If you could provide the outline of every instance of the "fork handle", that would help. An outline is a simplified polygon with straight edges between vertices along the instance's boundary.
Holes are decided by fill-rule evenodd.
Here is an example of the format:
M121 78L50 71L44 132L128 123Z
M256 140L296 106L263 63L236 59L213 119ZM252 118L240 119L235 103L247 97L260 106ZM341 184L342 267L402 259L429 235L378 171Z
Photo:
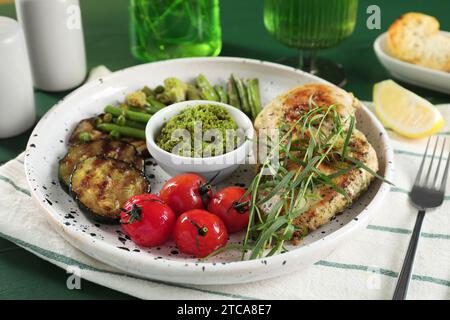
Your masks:
M418 214L413 232L405 258L401 272L399 276L396 288L394 293L393 300L405 300L407 293L412 272L414 261L416 251L421 232L421 229L425 214L425 210L419 210Z

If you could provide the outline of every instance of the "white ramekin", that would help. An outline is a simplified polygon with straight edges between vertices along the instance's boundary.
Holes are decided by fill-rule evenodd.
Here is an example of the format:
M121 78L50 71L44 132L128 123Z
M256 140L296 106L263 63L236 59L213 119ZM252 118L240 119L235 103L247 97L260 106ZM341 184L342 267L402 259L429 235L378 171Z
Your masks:
M254 134L253 123L242 111L232 106L219 102L199 100L193 101L186 101L170 105L159 111L153 115L147 124L146 129L146 135L147 147L150 153L159 166L171 176L189 172L200 174L207 180L214 178L212 183L215 184L221 181L230 175L238 168L240 164L244 164L247 156L252 148L252 142ZM221 106L228 110L236 122L239 129L244 130L246 138L244 142L239 147L232 151L218 156L202 158L196 158L179 156L166 151L161 148L154 141L165 123L184 109L202 104L216 105Z

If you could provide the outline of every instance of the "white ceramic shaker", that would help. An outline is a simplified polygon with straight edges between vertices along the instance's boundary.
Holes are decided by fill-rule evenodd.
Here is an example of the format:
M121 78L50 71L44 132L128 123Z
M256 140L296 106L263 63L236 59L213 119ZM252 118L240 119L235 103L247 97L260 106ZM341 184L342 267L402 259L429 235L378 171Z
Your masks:
M16 8L18 19L24 31L32 69L34 84L36 88L48 91L62 91L74 88L82 83L86 76L87 69L80 7L79 0L16 0Z
M32 77L23 33L17 21L7 17L0 17L0 139L15 136L29 129L34 123L36 117L35 112L34 95Z

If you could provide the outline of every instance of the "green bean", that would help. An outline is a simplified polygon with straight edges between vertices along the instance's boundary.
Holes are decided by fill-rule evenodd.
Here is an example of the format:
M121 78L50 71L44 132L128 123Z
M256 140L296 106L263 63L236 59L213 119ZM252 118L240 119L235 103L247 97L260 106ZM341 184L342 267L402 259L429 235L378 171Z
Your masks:
M243 112L250 116L252 115L249 103L248 98L247 90L241 79L237 78L235 78L236 85L239 96L241 103L241 108Z
M138 129L124 126L119 126L115 124L105 123L104 123L97 126L97 129L102 131L107 132L117 131L120 135L128 137L136 138L145 140L145 130Z
M111 114L116 117L118 117L123 114L127 119L136 121L144 123L147 123L148 121L151 117L151 115L142 112L138 112L127 110L123 110L119 108L115 107L111 105L109 105L105 107L104 111Z
M110 113L105 113L102 120L103 120L103 121L108 123L112 121L113 117L114 116Z
M145 129L146 125L145 123L129 120L123 117L123 115L113 119L113 121L114 123L120 126L124 126L129 127L140 129ZM122 118L122 116L125 121L121 120ZM95 124L98 126L100 123Z
M120 126L124 126L127 120L126 119L124 115L122 115L118 116L118 117L114 119L114 123L115 123Z
M222 86L218 85L217 84L214 88L218 96L219 96L220 102L224 103L228 103L228 96L226 92L223 88Z
M153 97L149 97L147 100L149 104L149 107L150 109L156 111L153 113L155 113L160 110L166 107L166 105L160 102L154 98Z
M220 99L216 92L204 75L200 74L196 79L197 85L204 99L214 101L220 101Z
M150 106L146 107L146 112L150 114L154 114L160 110L156 108L155 109L152 105L148 105Z
M139 122L131 120L126 119L124 126L139 129L145 129L147 124Z
M147 106L142 110L147 114L154 115L152 114L156 113L156 110L155 110L149 105Z
M90 133L86 132L83 132L79 134L79 138L80 142L84 142L82 143L88 142L92 140L92 137Z
M111 130L109 133L109 137L113 139L119 139L121 137L121 133L119 131L115 130Z
M102 117L99 116L95 118L95 125L97 125L103 122Z
M140 113L147 113L146 111L146 107L142 108L133 107L129 107L128 110L129 111Z
M130 106L124 103L123 103L118 106L118 107L124 111L124 112L129 111L137 112L139 113L143 113L141 112L147 113L145 107L143 108Z
M262 108L261 103L259 86L259 82L256 78L254 79L249 79L247 82L247 87L249 102L251 107L252 115L253 119L257 119L256 118L261 111Z
M233 74L232 77L231 75L227 84L227 91L229 100L229 104L239 109L241 108L241 104L239 98L238 92L237 91L236 84Z
M145 93L147 97L154 96L154 92L147 86L145 86L141 91Z

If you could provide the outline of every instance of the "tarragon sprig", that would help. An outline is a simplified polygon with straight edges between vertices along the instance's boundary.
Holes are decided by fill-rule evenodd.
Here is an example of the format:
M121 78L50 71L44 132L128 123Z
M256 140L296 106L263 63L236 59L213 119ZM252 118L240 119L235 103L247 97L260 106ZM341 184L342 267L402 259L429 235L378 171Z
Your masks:
M252 194L252 201L250 205L250 220L242 246L243 250L242 259L254 259L273 255L286 250L285 245L297 232L302 232L292 223L308 209L307 203L308 199L320 199L319 195L313 194L313 190L320 185L327 185L348 197L344 190L337 186L332 180L342 174L346 174L348 168L357 166L353 161L352 166L346 165L331 178L320 171L320 166L326 161L330 161L338 157L345 161L350 150L349 145L355 122L352 116L343 121L342 116L338 114L336 106L319 107L310 99L309 110L290 126L281 125L279 143L275 145L266 161L261 164L260 170L251 183L248 192ZM264 176L265 169L273 169L270 162L272 153L279 151L281 155L279 168L273 176ZM287 170L288 163L293 163L297 165L296 170ZM259 213L263 207L269 208L263 214Z

